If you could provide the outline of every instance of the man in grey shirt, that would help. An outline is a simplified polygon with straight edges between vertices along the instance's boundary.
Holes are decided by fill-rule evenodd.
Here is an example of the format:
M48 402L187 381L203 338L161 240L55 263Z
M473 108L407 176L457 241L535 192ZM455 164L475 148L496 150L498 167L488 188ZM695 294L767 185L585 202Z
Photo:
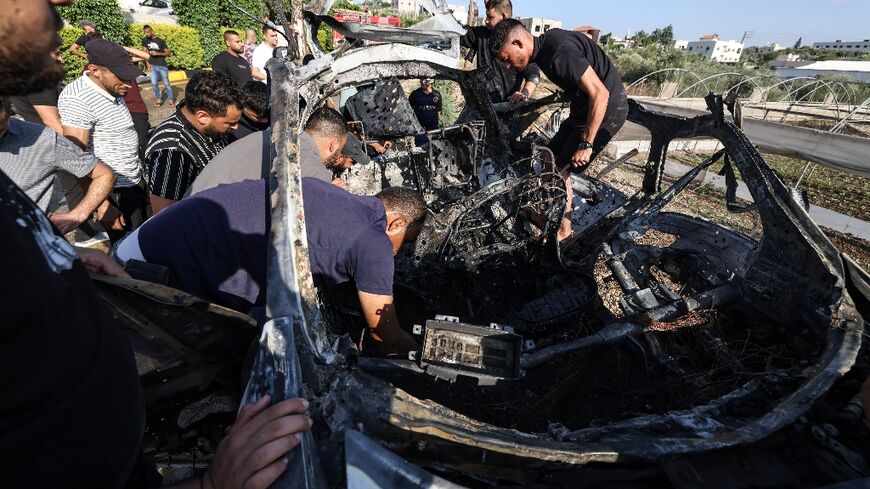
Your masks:
M299 135L300 155L300 162L302 169L302 177L311 177L328 182L338 183L332 174L348 167L353 162L364 164L369 161L361 143L354 136L347 133L346 124L342 116L336 110L324 107L315 111L308 120L304 129ZM247 136L231 144L215 157L198 176L185 195L186 197L222 184L239 182L248 179L268 178L271 164L271 130L266 130ZM261 158L251 158L260 153Z
M54 190L59 186L56 176L59 169L85 181L87 190L82 200L69 212L50 215L50 219L62 234L66 234L81 225L108 196L115 184L115 175L111 169L48 127L10 118L12 108L8 97L0 97L0 169L29 196L45 214L51 214L57 207Z

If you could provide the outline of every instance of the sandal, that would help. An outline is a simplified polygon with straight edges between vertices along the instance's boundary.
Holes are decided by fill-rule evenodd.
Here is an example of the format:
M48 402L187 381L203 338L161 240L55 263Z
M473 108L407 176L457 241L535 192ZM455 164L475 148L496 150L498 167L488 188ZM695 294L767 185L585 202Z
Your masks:
M154 105L154 107L161 107L162 103L160 102L156 102Z

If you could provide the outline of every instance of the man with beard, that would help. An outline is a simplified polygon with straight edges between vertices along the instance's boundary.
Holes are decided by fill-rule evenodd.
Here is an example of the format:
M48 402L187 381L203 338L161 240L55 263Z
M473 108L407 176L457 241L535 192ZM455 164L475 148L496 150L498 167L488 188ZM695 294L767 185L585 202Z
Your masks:
M200 72L193 76L187 86L185 98L178 106L175 113L156 128L150 139L146 153L146 166L149 172L149 187L152 212L156 214L181 199L193 181L202 170L228 143L227 137L230 132L236 129L243 110L243 95L237 84L226 74L215 72Z
M128 53L119 45L104 39L94 39L88 43L88 58L87 71L62 91L58 103L64 135L69 139L110 167L117 175L116 184L110 199L120 212L124 219L101 218L104 223L111 222L106 229L113 243L147 219L147 200L139 160L139 139L133 119L123 98L131 88L131 82L144 73L132 62ZM109 205L107 200L98 211L98 216L104 216Z
M127 338L98 294L86 272L124 277L124 271L111 259L99 251L74 248L53 230L50 222L25 194L0 170L0 255L4 271L12 278L0 284L0 306L4 312L0 327L0 392L6 393L0 406L0 458L3 462L3 487L8 489L61 487L124 488L160 487L160 482L146 480L142 454L144 430L144 402L134 360ZM267 488L286 470L285 455L298 444L299 432L311 428L310 419L301 415L309 404L298 398L271 405L268 396L256 404L244 407L203 476L177 485L177 489L248 487ZM0 96L34 92L57 84L64 77L61 65L49 54L61 44L57 32L63 24L52 6L70 4L71 0L0 0L0 30L10 37L0 45Z
M238 33L230 29L224 33L223 38L227 49L215 56L211 64L213 71L225 73L235 81L239 87L244 87L252 78L251 65L243 56L245 48Z
M348 134L345 120L337 110L322 106L313 112L299 137L302 177L310 177L331 183L334 179L334 172L343 169L343 161L342 150L347 142Z

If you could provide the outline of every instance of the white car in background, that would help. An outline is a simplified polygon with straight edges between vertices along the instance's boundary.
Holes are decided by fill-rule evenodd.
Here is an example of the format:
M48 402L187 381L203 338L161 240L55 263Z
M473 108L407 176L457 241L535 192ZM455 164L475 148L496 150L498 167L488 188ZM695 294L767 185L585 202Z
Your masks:
M171 0L119 0L119 4L129 21L143 23L177 24L177 17L172 10Z

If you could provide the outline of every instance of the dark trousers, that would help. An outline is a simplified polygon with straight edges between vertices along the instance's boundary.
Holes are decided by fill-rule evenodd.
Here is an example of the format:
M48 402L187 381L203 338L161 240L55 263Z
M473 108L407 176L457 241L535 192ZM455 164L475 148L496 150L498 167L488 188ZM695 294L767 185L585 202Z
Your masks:
M144 187L140 184L132 187L116 187L109 197L111 203L121 212L124 217L125 223L125 231L118 231L106 230L112 244L116 243L128 233L142 225L148 217L150 213L150 208L148 195Z
M573 113L561 125L559 129L548 145L555 155L557 167L563 169L570 165L572 157L577 150L588 120L588 110L584 112ZM625 92L612 94L608 104L607 111L594 141L590 163L596 158L623 126L626 121L628 110L627 98Z
M149 113L131 112L135 130L136 130L138 138L138 142L139 156L141 161L144 161L145 150L149 139L150 124L149 119Z

